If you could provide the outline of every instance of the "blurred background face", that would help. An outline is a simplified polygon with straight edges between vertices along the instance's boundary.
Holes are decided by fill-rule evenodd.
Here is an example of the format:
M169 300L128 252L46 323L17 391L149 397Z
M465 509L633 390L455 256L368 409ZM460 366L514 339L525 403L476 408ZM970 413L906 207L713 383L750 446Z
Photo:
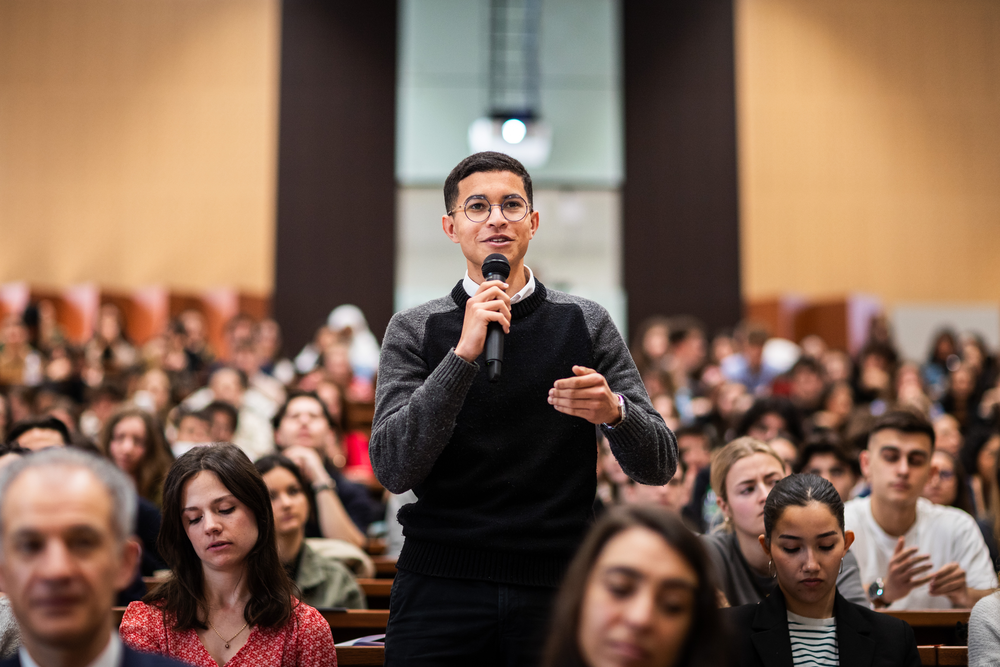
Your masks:
M963 438L958 421L951 415L945 414L936 419L933 424L935 435L935 448L947 452L953 456L958 456L961 450L963 442Z
M1000 435L993 435L980 450L976 458L977 472L983 480L987 480L992 479L997 463L997 458L1000 453Z
M680 457L695 474L709 465L711 461L711 457L708 440L704 435L686 434L678 438L678 449Z
M230 416L223 412L218 410L213 412L211 416L212 422L210 430L210 438L212 442L231 442L235 433L235 426Z
M787 426L783 417L777 413L765 413L747 430L747 435L756 439L767 442L777 437L781 431L786 430Z
M963 482L956 477L954 461L947 453L936 450L932 457L932 468L930 476L922 495L937 505L950 506L955 502L958 492L958 484Z
M306 494L295 475L284 467L278 466L263 475L264 481L268 489L274 514L276 531L280 535L293 534L303 530L309 515L309 504Z
M732 522L734 529L754 539L764 532L763 509L768 494L775 484L785 476L785 469L773 456L763 453L754 453L735 462L730 469L725 481L727 497L725 501L720 500L719 504L721 509Z
M636 527L622 532L609 540L598 557L588 579L581 607L578 640L582 657L589 667L607 667L625 665L660 667L675 665L685 643L694 615L694 593L698 585L697 575L684 558L659 535L648 529Z
M243 390L239 375L234 369L225 368L217 371L212 375L209 385L215 398L226 402L238 407L242 400Z
M198 417L192 415L188 415L183 418L178 426L177 436L177 440L181 442L202 443L207 443L211 442L211 425Z
M787 470L790 471L798 456L798 451L795 444L785 438L778 437L768 441L768 444L779 456L784 462Z
M135 416L130 416L122 419L114 426L109 444L109 454L114 463L122 470L130 475L135 475L146 452L146 445L147 437L145 424L142 418Z
M647 504L656 504L679 513L689 501L690 489L687 483L687 475L683 471L679 466L675 474L667 484L658 486L650 486L630 481L622 487L622 498L626 503Z
M276 433L276 440L281 447L302 446L308 447L322 451L331 437L331 430L324 414L322 406L316 399L309 397L297 397L290 401Z
M802 469L803 473L817 475L831 482L844 502L849 499L850 492L857 480L849 465L843 462L831 453L814 454Z
M652 359L657 359L664 356L667 352L669 346L668 335L666 326L651 326L644 335L642 342L643 350L648 357Z

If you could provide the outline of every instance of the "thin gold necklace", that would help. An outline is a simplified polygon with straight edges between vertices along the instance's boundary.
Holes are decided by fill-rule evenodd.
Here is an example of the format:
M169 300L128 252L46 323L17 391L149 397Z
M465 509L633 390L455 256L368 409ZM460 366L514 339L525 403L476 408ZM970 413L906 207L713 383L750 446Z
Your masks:
M230 642L231 642L248 627L248 621L243 625L237 633L233 635L230 639L226 640L218 631L214 626L210 620L207 620L212 630L222 639L225 644L225 648L228 649L230 648Z

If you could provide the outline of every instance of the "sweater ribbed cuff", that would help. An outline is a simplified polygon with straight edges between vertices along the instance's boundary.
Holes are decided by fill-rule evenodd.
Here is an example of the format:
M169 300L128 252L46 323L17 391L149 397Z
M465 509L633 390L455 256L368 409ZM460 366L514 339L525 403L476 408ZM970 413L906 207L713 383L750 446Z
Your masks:
M479 365L473 362L468 362L455 354L453 347L428 378L439 384L449 392L464 397L479 371Z

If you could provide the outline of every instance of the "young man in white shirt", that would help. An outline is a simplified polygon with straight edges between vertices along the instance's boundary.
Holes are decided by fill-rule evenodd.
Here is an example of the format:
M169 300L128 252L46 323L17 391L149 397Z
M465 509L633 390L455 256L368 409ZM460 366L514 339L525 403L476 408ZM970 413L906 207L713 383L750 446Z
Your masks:
M846 529L854 531L856 539L852 549L859 563L862 580L868 587L869 596L875 608L908 609L970 608L998 584L981 532L971 516L955 508L936 505L920 496L932 472L931 461L935 438L932 426L922 415L907 411L890 411L877 419L869 436L868 447L860 456L862 471L871 486L871 496L850 501L845 506Z

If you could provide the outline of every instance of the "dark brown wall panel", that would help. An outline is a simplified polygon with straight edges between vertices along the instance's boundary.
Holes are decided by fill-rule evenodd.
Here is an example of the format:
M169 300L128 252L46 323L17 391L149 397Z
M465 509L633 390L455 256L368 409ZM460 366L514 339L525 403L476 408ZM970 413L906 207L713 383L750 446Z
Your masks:
M736 323L741 313L738 218L733 0L686 0L668 1L624 0L624 48L626 179L623 190L625 286L628 294L630 329L650 315L689 313L702 318L711 329Z
M286 352L293 353L310 338L332 308L343 303L354 303L364 311L375 335L381 337L393 311L395 195L394 152L397 9L395 0L344 2L329 0L284 0L282 7L282 30L276 258L274 313L285 332Z

